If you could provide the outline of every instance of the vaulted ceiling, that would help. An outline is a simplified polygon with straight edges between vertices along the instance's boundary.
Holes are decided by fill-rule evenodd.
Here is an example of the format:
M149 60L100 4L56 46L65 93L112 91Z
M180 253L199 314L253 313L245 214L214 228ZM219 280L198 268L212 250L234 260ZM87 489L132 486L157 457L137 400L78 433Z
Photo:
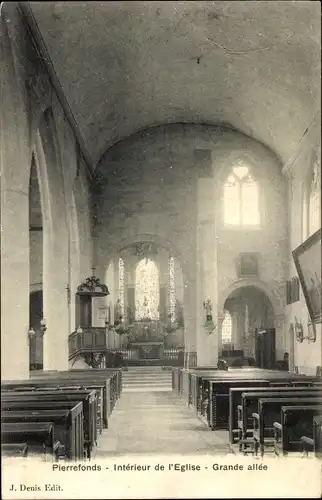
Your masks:
M226 124L262 142L270 148L285 162L294 154L300 140L320 108L320 2L298 1L119 1L97 2L30 2L30 6L66 97L94 166L98 162L102 154L116 142L140 130L158 124L178 122L217 124Z

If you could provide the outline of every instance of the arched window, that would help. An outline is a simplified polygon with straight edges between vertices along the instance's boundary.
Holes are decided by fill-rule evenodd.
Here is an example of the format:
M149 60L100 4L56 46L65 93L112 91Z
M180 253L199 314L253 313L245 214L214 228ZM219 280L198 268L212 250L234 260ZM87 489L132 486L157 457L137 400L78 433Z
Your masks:
M138 320L148 318L152 320L159 320L159 305L160 299L159 276L158 269L154 261L148 258L143 258L138 264L136 268L135 300L135 305L136 319Z
M303 240L307 239L311 235L317 231L321 226L321 173L318 158L315 150L312 156L311 164L304 187L302 212L303 222Z
M175 261L174 257L170 257L169 260L169 313L171 316L171 320L175 322L176 316L176 300L175 279Z
M228 344L232 343L232 317L229 311L225 310L224 313L224 319L222 325L222 344Z
M260 222L259 196L258 185L252 177L248 167L243 165L240 165L233 168L231 173L227 179L224 186L224 224L231 225L258 226Z
M125 295L124 274L124 260L120 256L119 261L119 277L118 275L119 283L119 298L120 312L119 310L120 315L124 318L125 306Z

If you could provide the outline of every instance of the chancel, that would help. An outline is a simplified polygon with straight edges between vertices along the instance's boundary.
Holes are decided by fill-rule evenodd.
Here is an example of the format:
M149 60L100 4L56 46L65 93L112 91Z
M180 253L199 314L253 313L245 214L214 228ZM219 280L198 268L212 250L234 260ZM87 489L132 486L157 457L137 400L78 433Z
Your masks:
M321 208L320 9L319 2L285 2L224 1L96 2L5 2L1 4L1 337L2 455L51 457L55 460L90 460L118 454L243 455L322 455ZM213 471L222 467L215 457Z

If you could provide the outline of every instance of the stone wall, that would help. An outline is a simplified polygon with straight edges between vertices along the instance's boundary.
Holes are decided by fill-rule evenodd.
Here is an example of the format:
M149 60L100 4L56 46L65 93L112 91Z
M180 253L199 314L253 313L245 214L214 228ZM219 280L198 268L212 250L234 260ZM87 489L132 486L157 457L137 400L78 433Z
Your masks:
M202 356L217 349L213 336L205 335L199 323L204 321L202 303L208 292L214 301L216 314L220 311L232 287L254 284L254 280L240 280L237 275L235 262L240 252L259 252L259 277L255 280L255 284L267 293L272 303L275 314L279 319L277 323L277 348L279 357L284 349L284 323L280 320L284 312L285 259L287 250L286 218L287 208L285 199L286 187L277 158L265 147L237 132L224 128L211 126L175 124L164 126L158 126L137 134L121 142L109 150L98 165L98 171L104 188L100 202L100 221L97 257L100 266L105 266L112 257L124 243L143 239L166 242L180 260L183 269L185 296L185 335L193 351L199 335L199 351L203 350ZM235 160L241 158L250 163L259 178L262 189L263 223L261 229L251 231L227 230L221 223L221 186ZM199 275L195 266L201 262L206 276L214 276L206 292L204 287L198 290L197 281ZM212 217L216 226L210 231L215 231L216 245L206 229L204 237L200 235L201 220L205 224ZM204 243L198 243L200 237L205 238ZM196 308L201 310L195 314Z
M89 274L92 263L92 250L90 228L89 176L72 127L30 35L18 3L6 3L1 10L1 55L3 63L1 67L1 122L2 126L1 143L1 208L2 230L1 246L2 312L2 377L14 379L29 377L29 349L27 333L29 329L29 293L36 284L42 282L44 297L44 313L48 328L44 338L44 369L58 369L68 367L68 335L74 328L74 295L77 285ZM40 193L43 228L43 265L30 259L30 245L40 254L36 233L29 235L29 185L32 154L35 158ZM67 284L71 290L71 301L68 303Z

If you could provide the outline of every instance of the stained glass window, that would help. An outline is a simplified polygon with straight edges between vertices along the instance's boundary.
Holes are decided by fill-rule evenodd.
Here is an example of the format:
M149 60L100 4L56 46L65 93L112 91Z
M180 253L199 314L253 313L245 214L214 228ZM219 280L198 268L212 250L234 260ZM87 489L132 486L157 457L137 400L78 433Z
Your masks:
M258 187L257 183L254 181L247 166L240 165L234 168L226 181L224 188L224 223L228 225L238 225L255 226L260 224L259 198Z
M148 258L143 258L138 264L136 268L135 300L136 319L139 320L147 318L154 320L159 320L159 308L160 298L159 275L158 269L154 261Z
M232 341L232 317L229 311L225 310L224 313L224 319L222 325L222 344L230 344Z
M171 316L171 320L175 322L176 316L176 300L175 279L175 261L174 257L170 257L169 260L169 313Z
M124 277L124 260L120 256L119 261L119 297L120 313L124 319L125 305L125 298Z

